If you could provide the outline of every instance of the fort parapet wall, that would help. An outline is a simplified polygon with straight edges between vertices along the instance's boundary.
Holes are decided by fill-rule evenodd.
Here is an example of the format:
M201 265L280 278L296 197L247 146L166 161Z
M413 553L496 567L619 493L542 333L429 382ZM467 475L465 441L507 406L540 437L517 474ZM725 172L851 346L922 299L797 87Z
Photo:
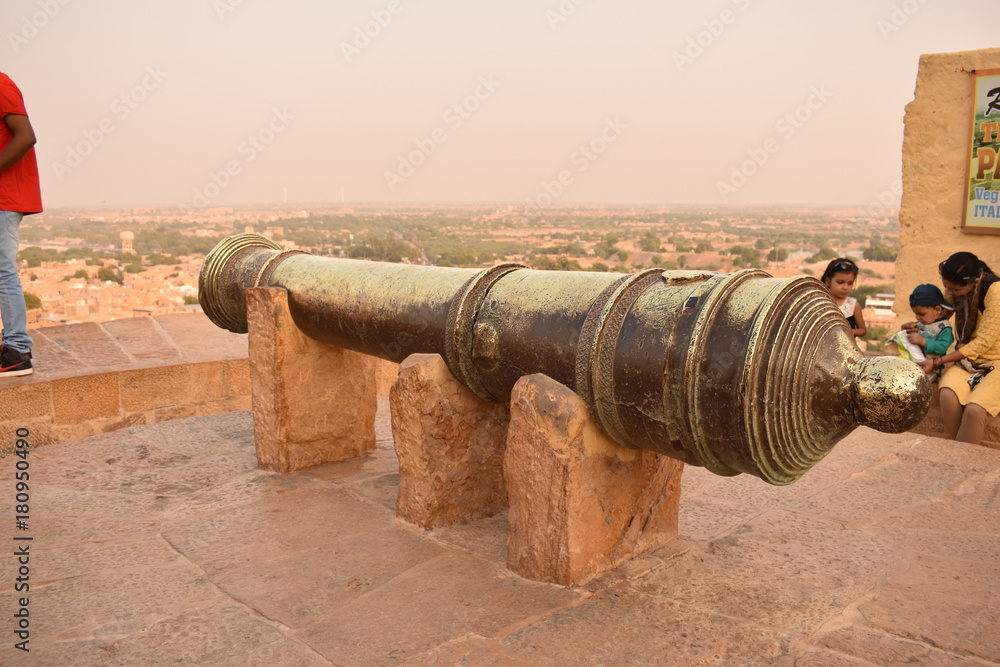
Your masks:
M14 443L13 433L19 428L29 428L34 446L73 440L130 426L220 412L250 409L250 391L246 338L216 328L202 313L186 313L94 323L71 324L32 330L34 374L25 377L0 379L0 451Z
M35 446L74 440L127 427L175 419L251 408L247 338L216 327L202 313L183 313L96 323L71 324L32 330L34 374L25 377L0 379L0 453L13 446L17 428L28 428ZM395 373L395 365L380 366L379 395L386 396Z

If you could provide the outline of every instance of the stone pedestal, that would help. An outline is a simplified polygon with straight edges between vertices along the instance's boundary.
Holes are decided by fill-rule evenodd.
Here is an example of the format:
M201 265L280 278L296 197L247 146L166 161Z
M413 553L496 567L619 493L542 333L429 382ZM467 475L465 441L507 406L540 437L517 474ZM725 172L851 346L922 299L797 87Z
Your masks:
M485 402L453 377L443 359L437 354L414 354L400 365L398 380L391 387L390 398L393 437L399 463L400 483L396 509L398 518L426 527L438 527L471 521L495 514L507 506L502 471L502 459L509 412L508 405Z
M314 340L304 335L291 319L285 289L262 287L248 291L249 359L255 439L259 467L282 472L287 472L321 464L349 459L375 448L376 378L375 374L377 359Z
M582 400L572 390L542 374L522 377L512 391L510 423L504 460L504 474L509 501L508 567L525 578L565 585L578 584L647 550L664 544L676 537L682 463L647 451L625 449L609 439L589 416Z

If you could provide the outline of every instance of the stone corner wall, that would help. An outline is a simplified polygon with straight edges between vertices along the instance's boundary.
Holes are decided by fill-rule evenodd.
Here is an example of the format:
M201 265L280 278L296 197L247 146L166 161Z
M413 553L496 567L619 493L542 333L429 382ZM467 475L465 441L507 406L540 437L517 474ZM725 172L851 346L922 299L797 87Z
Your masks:
M974 252L996 270L1000 271L1000 234L963 234L961 224L969 151L972 96L972 71L1000 67L1000 47L974 51L922 55L920 59L914 98L906 107L902 156L903 192L900 211L900 252L896 264L894 312L897 326L912 318L907 298L916 285L923 283L941 284L937 268L939 263L958 250Z
M237 358L212 361L145 367L85 374L48 380L35 376L31 382L12 384L0 388L0 458L10 455L18 429L29 429L31 445L40 446L70 441L127 427L207 414L250 409L250 386L248 358Z

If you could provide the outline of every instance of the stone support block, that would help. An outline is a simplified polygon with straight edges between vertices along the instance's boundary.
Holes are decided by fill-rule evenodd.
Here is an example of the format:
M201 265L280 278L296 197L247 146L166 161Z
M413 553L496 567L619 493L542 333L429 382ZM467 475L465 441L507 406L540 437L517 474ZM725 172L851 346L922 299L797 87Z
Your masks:
M286 290L278 288L256 288L249 291L247 301L249 332L249 360L255 439L259 466L279 472L288 472L329 462L336 462L356 457L375 448L374 424L376 408L375 358L314 340L304 335L295 324L289 312Z
M508 568L528 579L566 585L578 584L647 550L661 546L677 536L682 463L648 451L625 449L610 440L590 417L582 400L572 390L542 374L522 377L512 390L511 415L504 460L504 474L510 506L507 551Z
M443 359L437 354L413 354L401 363L398 378L390 390L392 431L399 464L400 482L397 503L397 517L425 527L437 527L467 522L495 514L507 506L502 471L502 459L509 412L508 405L484 402L453 377Z

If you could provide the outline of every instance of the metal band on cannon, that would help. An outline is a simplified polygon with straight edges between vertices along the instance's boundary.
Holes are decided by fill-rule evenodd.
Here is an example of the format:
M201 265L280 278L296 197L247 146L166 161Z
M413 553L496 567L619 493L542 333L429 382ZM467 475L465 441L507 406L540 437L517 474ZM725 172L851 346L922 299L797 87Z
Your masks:
M495 283L508 273L527 267L513 263L505 263L494 266L471 277L463 287L460 294L453 300L449 310L446 330L451 338L444 350L444 358L455 377L460 378L467 387L484 400L495 401L500 400L485 389L473 363L474 331L475 321L489 291Z
M790 484L821 460L840 439L862 424L887 432L901 432L917 424L930 408L931 386L917 365L897 357L864 357L854 342L849 326L821 283L810 277L778 279L756 269L727 274L652 269L633 275L587 272L534 271L511 263L482 270L417 266L318 257L296 251L286 252L262 236L245 233L224 239L207 257L200 276L200 301L206 314L220 327L246 333L246 292L263 285L286 288L291 317L306 336L396 362L415 352L441 354L454 375L484 400L507 401L513 386L524 374L543 373L579 393L607 434L622 446L652 450L725 476L747 472L774 484Z

